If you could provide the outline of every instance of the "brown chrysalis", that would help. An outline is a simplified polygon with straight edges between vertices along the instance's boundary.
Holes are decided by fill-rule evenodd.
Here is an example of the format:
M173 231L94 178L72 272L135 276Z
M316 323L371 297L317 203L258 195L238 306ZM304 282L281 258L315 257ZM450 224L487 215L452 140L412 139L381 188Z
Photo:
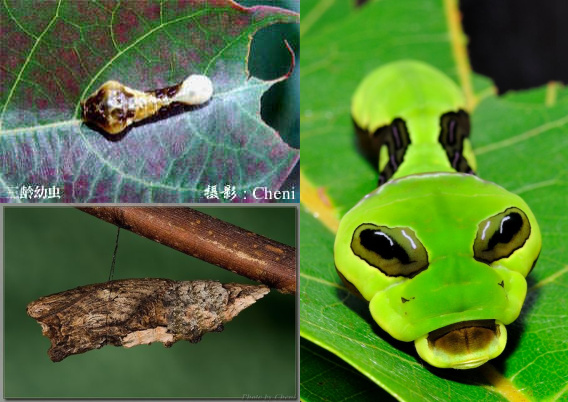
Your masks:
M222 284L215 281L176 281L165 279L146 278L120 280L85 286L43 297L29 304L27 308L28 315L38 321L42 327L42 333L50 339L51 345L48 354L52 361L58 362L70 355L100 348L108 344L127 347L161 341L167 348L179 340L198 342L204 333L223 331L223 323L230 321L240 312L268 293L270 289L263 285ZM112 303L108 302L112 292Z

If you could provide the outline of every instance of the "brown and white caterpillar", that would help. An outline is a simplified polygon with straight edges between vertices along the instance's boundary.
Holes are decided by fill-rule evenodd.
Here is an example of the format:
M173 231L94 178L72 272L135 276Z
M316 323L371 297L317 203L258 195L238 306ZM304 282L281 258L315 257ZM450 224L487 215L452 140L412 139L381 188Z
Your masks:
M166 88L149 91L141 91L133 89L113 80L105 82L101 87L85 100L81 102L82 108L82 118L84 122L93 124L111 135L119 134L131 124L155 115L160 109L175 102L190 105L199 105L205 103L212 97L213 89L211 80L203 75L190 75L182 83Z

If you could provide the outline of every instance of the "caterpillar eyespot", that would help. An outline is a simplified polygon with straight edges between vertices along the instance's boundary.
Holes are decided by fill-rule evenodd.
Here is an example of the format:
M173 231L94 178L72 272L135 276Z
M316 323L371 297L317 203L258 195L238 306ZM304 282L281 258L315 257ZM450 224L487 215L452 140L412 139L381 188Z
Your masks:
M166 88L149 91L139 91L112 80L106 82L90 96L85 100L81 102L82 108L82 118L84 122L93 124L112 136L120 133L133 123L143 120L156 114L160 109L177 102L188 105L200 105L209 101L213 93L213 86L211 80L203 75L190 75L182 83Z

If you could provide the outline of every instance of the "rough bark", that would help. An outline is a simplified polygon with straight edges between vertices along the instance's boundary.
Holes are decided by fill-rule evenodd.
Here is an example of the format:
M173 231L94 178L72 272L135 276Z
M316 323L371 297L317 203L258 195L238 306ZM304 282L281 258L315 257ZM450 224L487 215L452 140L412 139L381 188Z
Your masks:
M79 209L115 225L185 253L269 286L282 292L294 294L296 290L296 249L192 209L184 207L80 207Z
M151 278L147 279L127 279L85 286L44 297L28 304L27 313L41 324L43 334L50 339L51 345L48 354L52 361L58 362L70 355L100 348L108 344L127 347L161 341L167 348L179 340L198 342L204 333L223 331L223 323L229 321L241 311L268 293L269 289L262 285L222 284L215 281L178 281Z

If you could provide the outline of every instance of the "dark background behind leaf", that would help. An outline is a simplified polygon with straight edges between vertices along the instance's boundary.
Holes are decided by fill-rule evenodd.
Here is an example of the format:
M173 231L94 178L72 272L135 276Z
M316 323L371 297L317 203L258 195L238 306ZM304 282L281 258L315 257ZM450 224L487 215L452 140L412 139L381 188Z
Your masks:
M261 114L264 121L280 133L281 137L287 144L296 149L300 148L299 128L300 84L300 59L299 24L276 24L260 30L253 38L249 68L252 74L263 79L271 79L286 74L289 68L290 55L283 42L283 38L287 39L295 53L296 63L293 73L288 79L272 86L262 97ZM281 0L265 1L257 0L255 1L240 1L241 5L250 6L261 4L269 4L274 6L288 9L300 13L300 0ZM298 163L282 187L282 190L295 190L296 199L283 202L299 202L299 163Z
M483 0L460 0L460 8L463 14L463 28L469 38L468 49L473 70L481 74L491 77L501 93L511 90L525 89L543 85L553 80L568 83L568 25L565 20L568 15L568 2L561 0L550 0L539 2L532 0L505 0L501 1Z
M463 18L462 23L465 33L468 37L468 52L473 70L491 78L501 93L511 90L527 89L543 85L551 81L561 81L568 84L568 25L565 20L568 15L568 2L561 0L550 0L539 2L532 0L460 0L459 3ZM355 2L360 6L369 1L359 0Z
M240 398L244 395L295 396L297 383L296 362L296 330L295 297L273 291L226 324L224 332L205 334L200 343L179 342L168 349L160 343L135 347L130 349L108 346L53 363L48 357L49 340L41 334L41 326L26 314L26 305L39 297L88 284L105 282L108 277L116 233L116 227L72 208L37 208L5 207L4 215L4 397L44 398L117 397L153 398L168 397L227 397ZM114 279L129 278L158 277L180 280L210 279L225 282L252 283L247 279L121 229ZM200 208L205 213L295 247L296 209L292 207L222 208Z

